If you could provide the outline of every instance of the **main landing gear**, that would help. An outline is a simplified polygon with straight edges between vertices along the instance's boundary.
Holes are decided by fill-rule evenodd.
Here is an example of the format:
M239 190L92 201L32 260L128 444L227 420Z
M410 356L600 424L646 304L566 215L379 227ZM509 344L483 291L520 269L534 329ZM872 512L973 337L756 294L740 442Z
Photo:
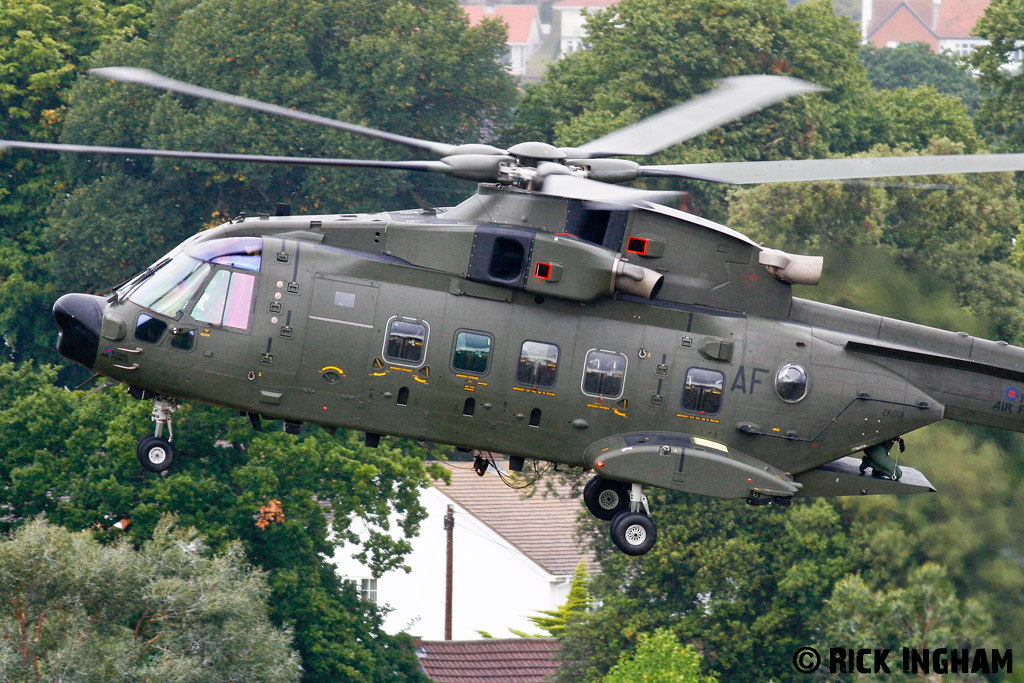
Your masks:
M597 475L588 482L584 489L584 501L589 511L601 520L611 521L610 530L612 543L626 555L637 556L647 553L654 545L657 537L656 527L650 516L649 504L640 484L629 484L608 479Z
M156 423L154 435L144 437L139 440L137 446L137 456L142 466L146 469L153 472L164 472L171 466L174 456L174 450L171 442L173 438L173 425L171 415L177 410L178 400L161 397L155 398L151 416L151 420ZM166 424L168 437L163 439L163 432Z

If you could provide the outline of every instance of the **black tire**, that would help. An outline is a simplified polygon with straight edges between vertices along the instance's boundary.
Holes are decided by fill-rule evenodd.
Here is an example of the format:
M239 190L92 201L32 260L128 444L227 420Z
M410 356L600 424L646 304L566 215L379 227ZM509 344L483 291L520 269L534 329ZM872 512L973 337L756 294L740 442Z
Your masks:
M624 510L617 514L610 527L612 543L622 552L631 556L638 556L646 554L655 544L657 537L656 526L649 516L643 513Z
M584 501L589 511L597 518L606 521L612 520L617 513L629 507L628 485L596 475L586 484L583 494Z
M141 465L149 471L159 473L167 470L173 464L174 450L170 442L161 437L148 436L139 440L137 447L137 456Z

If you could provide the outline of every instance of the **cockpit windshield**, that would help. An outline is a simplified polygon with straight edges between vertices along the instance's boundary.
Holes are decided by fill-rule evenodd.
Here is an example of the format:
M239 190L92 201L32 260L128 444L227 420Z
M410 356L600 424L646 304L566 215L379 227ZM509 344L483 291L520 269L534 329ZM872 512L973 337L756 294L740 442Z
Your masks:
M130 301L168 317L179 318L214 268L214 264L252 271L259 271L261 264L262 239L257 237L236 237L201 242L158 266L147 279L135 280L134 291L127 292L127 297ZM253 276L247 276L232 287L232 291L252 293ZM217 324L228 324L223 319L224 296L220 296L220 308L216 321L209 316L203 320Z

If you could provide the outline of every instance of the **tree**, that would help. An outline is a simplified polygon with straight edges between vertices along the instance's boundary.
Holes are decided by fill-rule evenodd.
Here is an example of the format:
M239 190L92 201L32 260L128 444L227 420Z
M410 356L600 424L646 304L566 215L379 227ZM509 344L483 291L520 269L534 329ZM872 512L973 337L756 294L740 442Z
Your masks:
M901 648L922 649L991 647L992 639L989 629L989 618L980 605L971 600L959 600L943 567L928 562L915 569L910 575L906 586L895 586L888 582L879 590L873 591L859 574L848 576L837 583L822 615L822 642L826 651L830 644L842 643L843 647L855 649L887 648L897 651ZM890 680L891 674L839 676L839 680Z
M849 526L830 503L822 501L795 504L789 511L750 508L741 501L727 501L652 490L647 493L656 507L659 539L650 554L632 559L608 548L607 527L587 520L602 569L591 582L592 595L600 607L569 622L562 638L560 681L601 681L624 651L634 650L641 634L651 634L660 628L669 629L679 640L699 646L707 667L725 680L754 680L791 671L791 657L798 647L814 641L813 621L836 581L858 566L859 552L849 537Z
M589 580L585 561L581 561L575 571L566 600L557 608L553 610L541 610L539 615L529 617L530 621L545 631L551 636L558 637L564 634L569 623L577 620L591 608L592 604L587 585ZM513 634L524 637L534 637L525 633L510 629Z
M119 37L134 35L145 29L145 12L136 4L104 2L100 0L58 0L42 3L26 0L0 0L0 113L0 138L56 142L66 112L71 86L89 55L104 43ZM44 361L57 361L52 342L52 323L47 312L57 292L50 275L50 258L42 242L42 229L48 204L67 186L61 162L55 155L8 153L0 155L0 336L1 357L20 361L31 357Z
M891 90L902 88L911 89L923 86L933 87L936 91L961 99L971 112L976 109L980 100L977 85L972 75L964 69L959 58L949 53L934 53L925 42L900 43L894 48L880 48L870 45L861 46L860 58L866 69L868 78L873 88Z
M513 80L494 59L505 48L502 26L491 21L472 28L454 0L363 2L359 0L331 0L316 4L283 4L270 0L159 0L155 5L149 39L112 43L96 54L95 65L131 64L209 87L410 136L449 142L477 141L503 122L515 95ZM73 192L52 207L46 243L54 250L54 274L62 287L82 291L99 290L138 270L189 233L242 211L271 211L277 202L289 202L295 212L379 211L411 204L400 173L332 170L293 166L82 157L72 161ZM411 152L397 145L228 106L90 78L76 84L61 139L90 144L352 158L404 158ZM118 258L110 258L110 224L118 229ZM108 201L114 191L122 195L118 202Z
M219 408L185 405L175 414L176 469L167 476L148 475L135 458L135 438L148 428L149 402L132 400L120 389L89 395L53 387L54 371L0 365L0 493L0 505L18 513L0 521L8 530L41 513L70 530L100 528L95 538L106 543L125 533L138 545L145 543L166 511L173 510L183 524L197 528L214 551L223 552L239 541L249 560L266 572L271 591L270 614L275 623L292 629L306 681L358 680L407 682L421 680L408 637L383 634L379 609L360 600L355 590L343 584L326 560L340 541L360 542L351 525L363 523L374 531L362 547L367 561L378 574L401 566L410 544L385 532L396 523L406 535L414 534L426 513L418 501L418 489L429 481L430 473L419 451L406 447L364 448L353 433L333 438L318 429L298 438L279 433L252 434L247 421ZM131 519L127 533L110 528L113 519ZM277 500L278 514L264 513Z
M75 533L40 520L24 525L0 546L0 678L6 681L70 680L253 681L274 683L299 680L299 660L289 646L289 634L271 624L267 616L268 589L265 575L248 567L237 545L220 554L205 553L202 538L191 530L175 530L167 519L157 525L153 537L136 550L125 542L104 546L92 534Z
M1006 151L1021 151L1024 147L1024 127L1016 114L1024 100L1024 76L1019 69L1004 68L1010 64L1018 49L1017 45L1024 22L1024 5L1017 0L993 0L976 24L973 32L976 37L989 41L987 45L979 45L968 58L971 67L978 75L978 86L984 98L978 113L978 125L992 144Z
M669 629L659 629L650 634L643 634L639 637L636 652L631 654L624 653L616 665L601 679L601 683L716 683L715 677L701 675L701 658L691 645L683 648Z

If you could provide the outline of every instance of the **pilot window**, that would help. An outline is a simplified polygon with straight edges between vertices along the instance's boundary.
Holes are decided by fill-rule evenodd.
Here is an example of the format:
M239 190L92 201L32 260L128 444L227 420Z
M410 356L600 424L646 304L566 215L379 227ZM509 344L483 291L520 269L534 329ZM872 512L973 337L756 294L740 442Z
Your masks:
M627 358L619 353L597 350L592 350L587 353L582 385L582 389L584 394L606 398L617 399L622 395Z
M724 381L725 377L721 372L699 368L691 368L687 371L682 400L682 406L684 410L696 412L703 414L717 414L721 409L722 405Z
M218 270L213 276L193 307L191 315L195 321L243 330L248 327L249 316L255 284L255 275L225 270Z
M164 315L176 318L182 314L188 302L201 285L212 268L210 264L198 261L189 257L177 257L156 271L149 279L144 281L128 298L135 303Z
M515 379L521 383L539 387L550 387L555 384L557 372L558 349L556 345L542 342L530 341L525 341L522 346Z
M456 334L452 364L454 370L482 375L486 373L488 369L490 355L493 341L491 336L486 334L466 331L461 331Z
M427 328L425 324L396 318L389 323L384 352L385 358L391 361L408 364L418 364L423 361L427 334Z

